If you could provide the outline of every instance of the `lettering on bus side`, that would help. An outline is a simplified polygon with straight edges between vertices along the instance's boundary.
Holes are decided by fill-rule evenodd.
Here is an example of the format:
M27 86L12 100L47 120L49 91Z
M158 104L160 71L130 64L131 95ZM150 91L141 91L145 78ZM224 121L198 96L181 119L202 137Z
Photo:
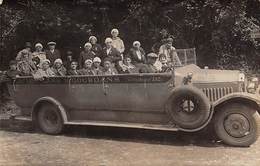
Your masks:
M94 76L66 77L51 77L47 78L42 81L38 81L33 79L32 77L28 78L19 78L15 80L15 84L93 84L112 83L145 83L143 82L150 83L160 83L169 81L172 77L169 75L132 75L128 76L124 75L120 76L121 75L115 75L113 76Z

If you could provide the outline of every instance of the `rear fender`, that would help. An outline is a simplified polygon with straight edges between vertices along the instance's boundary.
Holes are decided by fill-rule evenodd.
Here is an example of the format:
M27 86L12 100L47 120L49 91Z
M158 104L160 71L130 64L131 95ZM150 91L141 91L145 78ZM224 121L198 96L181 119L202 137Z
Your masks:
M58 109L63 119L63 122L66 123L68 122L68 120L66 112L64 108L60 102L55 99L51 97L47 97L49 96L40 98L34 102L32 109L31 117L33 121L36 119L36 114L38 110L39 107L46 102L49 103L53 104L53 105L57 106Z

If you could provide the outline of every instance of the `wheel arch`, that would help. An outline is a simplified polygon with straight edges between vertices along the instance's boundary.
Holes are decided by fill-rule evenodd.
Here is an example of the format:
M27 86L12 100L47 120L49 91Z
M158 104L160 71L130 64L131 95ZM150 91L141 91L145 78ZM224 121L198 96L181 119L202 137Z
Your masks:
M253 95L245 93L246 94L232 94L224 97L218 100L212 104L212 109L213 107L214 112L218 110L223 106L230 103L242 103L253 108L259 112L260 114L260 102L258 98L257 100L257 97Z
M49 103L55 105L58 109L62 118L63 122L64 123L68 122L68 120L65 108L64 108L60 102L52 97L51 97L45 96L47 97L42 97L37 100L33 103L33 105L31 113L31 117L34 122L36 119L37 112L41 106L45 103Z

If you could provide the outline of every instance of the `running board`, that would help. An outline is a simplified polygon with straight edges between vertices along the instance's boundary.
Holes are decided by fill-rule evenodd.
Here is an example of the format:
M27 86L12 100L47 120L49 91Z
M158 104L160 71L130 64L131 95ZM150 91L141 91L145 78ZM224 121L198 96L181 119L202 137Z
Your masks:
M168 126L164 125L145 124L131 123L123 122L119 122L101 121L70 121L65 123L67 125L80 125L97 126L102 126L113 127L128 128L145 129L161 130L168 131L178 131L179 129L175 127L175 125Z
M80 125L97 126L115 127L125 128L129 128L144 129L160 130L167 131L176 131L180 130L175 126L177 125L163 125L145 124L136 123L120 122L102 121L78 121L74 120L76 121L70 121L63 123L66 125ZM10 119L25 121L32 121L31 117L25 116L11 116Z

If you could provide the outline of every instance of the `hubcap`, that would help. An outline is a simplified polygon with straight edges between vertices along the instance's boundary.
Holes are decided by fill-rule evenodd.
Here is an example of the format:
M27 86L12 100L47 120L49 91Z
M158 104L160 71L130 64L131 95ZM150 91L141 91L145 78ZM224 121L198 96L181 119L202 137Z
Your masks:
M183 100L182 104L181 105L181 110L188 113L194 111L194 107L195 107L193 102L190 100Z
M52 126L57 124L58 120L57 116L54 112L50 110L46 110L45 117L44 116L45 121L48 126Z
M245 136L249 134L250 130L250 125L248 119L244 116L240 114L232 114L228 116L227 116L225 120L224 121L224 127L228 134L233 137L240 138Z

